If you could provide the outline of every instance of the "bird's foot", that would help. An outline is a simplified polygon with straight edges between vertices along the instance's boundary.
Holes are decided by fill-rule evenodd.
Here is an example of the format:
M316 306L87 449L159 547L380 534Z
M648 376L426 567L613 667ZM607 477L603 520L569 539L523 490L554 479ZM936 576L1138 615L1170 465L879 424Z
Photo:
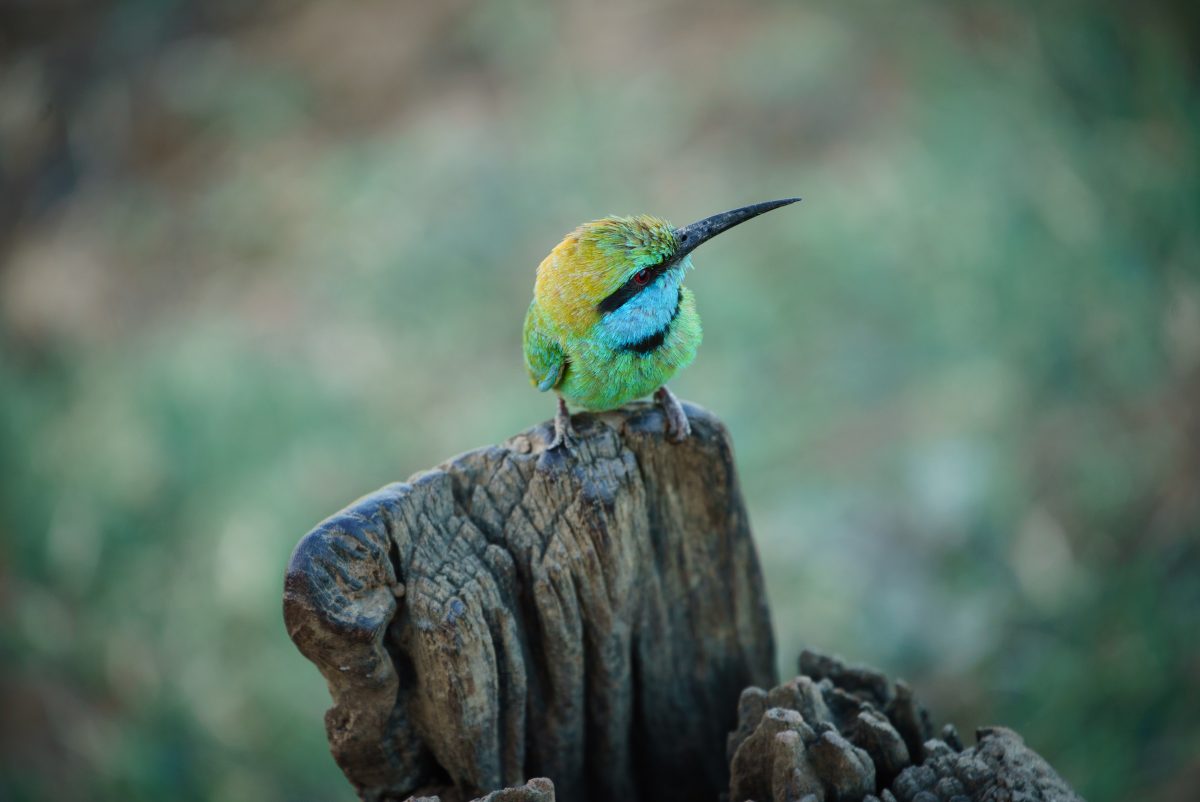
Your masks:
M676 396L664 385L655 392L655 400L662 405L666 419L666 432L669 440L677 443L682 442L690 436L691 428L685 412Z
M548 451L560 448L568 451L575 438L575 434L570 418L570 414L565 401L559 396L557 409L554 421L554 436L547 449Z

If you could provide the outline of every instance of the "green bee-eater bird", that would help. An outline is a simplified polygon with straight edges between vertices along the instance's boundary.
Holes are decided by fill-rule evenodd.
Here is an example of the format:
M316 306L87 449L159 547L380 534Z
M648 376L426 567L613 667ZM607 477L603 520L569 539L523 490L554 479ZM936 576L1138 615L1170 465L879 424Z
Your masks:
M663 405L670 439L682 442L691 432L681 404L664 384L681 368L691 363L701 340L701 327L692 292L681 284L692 265L690 253L707 240L758 215L800 200L792 198L755 204L718 214L677 229L654 216L608 217L583 224L565 237L539 265L523 332L524 357L532 383L541 391L555 390L559 395L552 448L563 445L572 434L567 402L591 410L608 410L653 392L657 401Z

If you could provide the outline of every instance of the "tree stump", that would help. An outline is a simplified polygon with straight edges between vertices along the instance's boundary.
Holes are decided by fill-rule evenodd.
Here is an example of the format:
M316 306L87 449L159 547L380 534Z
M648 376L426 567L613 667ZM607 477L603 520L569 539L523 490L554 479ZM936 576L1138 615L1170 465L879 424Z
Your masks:
M545 450L553 432L545 424L377 491L317 526L295 548L285 577L284 614L290 637L326 678L333 701L325 723L334 758L364 800L400 800L412 794L439 793L448 802L541 776L553 779L553 789L537 786L518 799L619 800L713 800L729 786L724 739L737 722L736 699L745 685L773 685L775 655L762 577L738 485L728 433L713 415L687 404L693 435L681 445L665 440L663 413L651 404L635 404L610 413L574 416L577 438L568 452Z
M553 432L545 424L367 496L318 526L298 543L287 569L283 607L290 636L327 679L333 700L325 725L334 757L363 800L514 802L669 800L753 802L1082 802L1066 782L1015 733L999 727L978 729L976 747L965 748L950 725L936 737L928 715L902 681L810 651L801 654L798 677L774 687L774 650L762 578L738 486L728 435L711 414L686 404L693 436L680 445L665 441L663 416L656 406L636 404L611 413L575 416L578 437L568 452L545 450Z

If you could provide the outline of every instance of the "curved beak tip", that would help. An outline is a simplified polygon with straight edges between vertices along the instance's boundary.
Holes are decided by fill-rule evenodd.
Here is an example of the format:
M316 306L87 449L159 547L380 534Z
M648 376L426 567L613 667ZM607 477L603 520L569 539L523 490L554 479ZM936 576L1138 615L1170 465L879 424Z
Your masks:
M714 215L674 230L679 244L679 256L686 255L704 242L721 233L766 212L801 201L800 196L758 203Z

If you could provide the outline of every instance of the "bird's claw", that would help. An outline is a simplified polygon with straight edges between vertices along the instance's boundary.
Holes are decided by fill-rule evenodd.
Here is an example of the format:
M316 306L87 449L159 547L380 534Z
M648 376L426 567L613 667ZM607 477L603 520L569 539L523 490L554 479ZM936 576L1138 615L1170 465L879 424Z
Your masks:
M668 413L668 420L666 432L669 440L675 443L681 443L685 441L690 437L691 433L690 423L680 408L678 415Z
M576 442L575 434L565 402L560 396L554 422L554 436L547 448L547 451L561 449L568 452Z
M551 451L559 449L569 452L576 443L576 439L573 434L556 430L555 435L547 447L546 451Z
M668 440L677 443L685 441L691 435L691 428L686 414L677 398L666 386L662 386L655 393L656 400L662 405L666 422L666 432Z

